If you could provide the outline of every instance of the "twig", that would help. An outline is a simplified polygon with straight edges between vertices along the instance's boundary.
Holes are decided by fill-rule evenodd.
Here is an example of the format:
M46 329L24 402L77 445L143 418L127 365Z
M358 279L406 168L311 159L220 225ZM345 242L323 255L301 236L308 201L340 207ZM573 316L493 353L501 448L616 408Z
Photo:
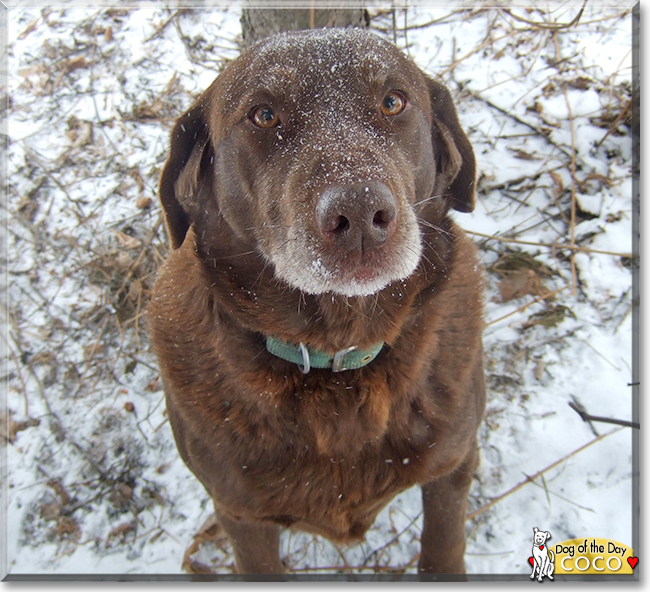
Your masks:
M539 471L533 475L528 477L523 481L519 483L507 491L471 513L465 519L471 520L519 489L531 482L551 469L564 462L570 458L593 444L612 434L619 432L623 428L619 428L595 438Z
M502 12L504 12L516 20L532 26L534 28L539 29L556 31L569 28L577 24L582 15L588 0L585 0L577 16L569 23L557 23L539 22L531 21L513 14L509 9L502 9Z
M404 37L404 44L407 54L411 57L410 49L409 45L408 36L408 26L407 22L408 14L408 9L404 9L404 29L403 33Z
M553 496L565 502L583 510L590 512L595 513L594 509L582 505L578 503L547 488L547 485L545 479L543 479L543 486L533 482L532 485L544 489L547 495L547 500L550 506L552 501L550 496ZM595 434L596 436L599 434Z
M611 255L617 257L635 259L637 255L630 253L624 253L601 250L578 246L550 244L538 242L526 241L486 234L475 231L465 229L466 232L472 235L479 236L484 238L491 239L501 242L543 247L558 250L568 249L573 251L586 253L589 254L593 253Z
M570 171L572 183L571 184L571 206L570 229L570 243L571 247L575 246L576 207L577 194L576 163L575 130L571 105L564 80L561 80L561 83L567 106L571 140L571 160ZM571 270L573 286L573 294L577 295L577 274L574 253L571 253L570 258ZM558 63L561 61L561 54L557 37L557 33L553 33L553 37Z
M580 339L582 342L601 358L610 365L616 370L620 372L622 368L620 368L607 358L601 353L591 344L585 339Z
M178 9L170 16L168 20L158 27L155 32L143 41L143 44L151 41L161 35L165 28L178 16L185 10L183 9Z
M131 279L137 268L143 259L147 252L149 247L156 237L158 230L162 224L162 215L160 215L150 232L148 238L144 244L138 257L131 265L119 289L115 293L114 300L117 301Z
M579 414L583 421L588 422L594 421L608 423L636 429L640 429L640 423L624 420L622 420L591 415L577 405L573 401L569 401L568 404L571 408Z
M106 314L104 321L100 329L98 337L92 345L90 349L86 351L86 362L84 370L79 380L79 389L75 395L76 396L83 386L84 380L91 366L96 351L100 344L100 341L102 337L110 319L110 314Z
M556 143L543 131L539 129L532 124L522 119L513 112L503 108L495 104L488 99L487 99L476 92L463 87L463 90L473 97L477 99L520 124L532 130L570 159L572 155L564 148Z
M67 189L63 185L45 165L41 158L28 146L26 142L22 142L22 146L25 153L45 174L65 195L68 199L78 211L76 213L81 219L83 216L83 212L76 200L71 197Z
M422 514L422 510L398 533L391 539L386 543L380 547L372 551L365 559L361 567L367 566L368 563L371 558L379 553L393 544L406 532L412 527Z
M549 292L537 297L531 301L523 305L511 312L492 321L485 323L485 327L489 326L507 318L515 314L524 310L530 306L542 300L545 300L553 296L559 292L569 287L565 285L559 288Z
M22 387L24 396L24 413L25 417L29 417L29 403L27 386L21 370L21 365L17 356L13 349L7 344L9 350L14 361L18 377Z
M612 132L619 126L622 121L627 121L631 115L632 107L632 100L630 99L618 115L612 124L611 124L603 138L594 146L598 149Z

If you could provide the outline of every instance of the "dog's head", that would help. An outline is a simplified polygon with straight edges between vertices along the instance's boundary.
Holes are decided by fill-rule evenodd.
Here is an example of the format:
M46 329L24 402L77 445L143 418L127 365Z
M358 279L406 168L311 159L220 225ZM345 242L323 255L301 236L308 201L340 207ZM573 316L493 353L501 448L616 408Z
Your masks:
M536 527L534 527L534 539L533 541L534 545L541 545L545 544L547 540L551 538L550 532L540 530Z
M172 133L171 152L162 175L160 191L172 248L179 248L193 224L199 253L215 252L224 236L261 255L280 281L309 294L335 293L350 296L373 294L394 281L406 278L418 267L423 251L423 229L440 223L450 207L466 213L474 208L475 163L472 148L460 126L448 89L429 78L391 44L364 30L331 29L280 34L253 46L230 64L212 85L178 121Z

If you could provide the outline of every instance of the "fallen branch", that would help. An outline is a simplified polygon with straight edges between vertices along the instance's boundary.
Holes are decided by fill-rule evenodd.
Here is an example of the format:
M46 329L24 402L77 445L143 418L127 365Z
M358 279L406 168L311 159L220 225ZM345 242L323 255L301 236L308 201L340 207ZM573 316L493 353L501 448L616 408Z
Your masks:
M571 400L568 404L572 409L578 413L584 422L590 422L592 421L608 423L636 429L640 429L640 423L629 421L590 415L590 414L573 402Z
M514 19L538 29L556 31L569 28L577 24L583 13L588 0L585 0L580 10L575 18L570 23L560 23L540 22L532 21L516 15L512 13L510 9L500 9L504 12Z
M599 436L590 441L531 476L529 476L523 481L519 483L501 495L495 498L488 503L466 516L466 520L471 520L499 502L503 499L544 474L551 469L562 463L588 447L612 434L616 433L623 428L619 428L607 433Z

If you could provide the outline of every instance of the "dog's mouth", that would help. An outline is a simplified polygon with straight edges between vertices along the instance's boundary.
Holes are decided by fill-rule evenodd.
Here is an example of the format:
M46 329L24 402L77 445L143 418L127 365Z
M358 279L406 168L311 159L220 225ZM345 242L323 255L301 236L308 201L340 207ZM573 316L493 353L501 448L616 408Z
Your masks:
M421 234L416 215L405 190L393 192L391 181L371 180L327 185L316 194L314 199L301 201L287 200L293 207L283 212L285 224L275 226L276 232L267 234L265 248L261 248L275 268L276 277L294 288L309 294L333 293L345 296L367 296L377 293L393 282L406 279L415 271L419 264L422 252Z
M393 277L386 268L392 266L386 265L390 257L373 252L370 256L362 256L358 254L351 256L339 258L334 258L328 264L324 262L325 258L319 257L313 261L311 266L312 276L309 283L303 284L303 288L313 289L312 284L323 283L320 288L316 288L317 292L332 291L348 296L355 296L370 295L383 288L394 279L402 279ZM326 285L328 289L324 289Z
M377 293L393 282L408 278L416 269L420 260L422 249L418 227L414 225L404 225L390 243L363 253L359 251L343 252L321 244L313 237L297 236L284 242L281 248L274 251L270 258L274 264L277 277L293 287L310 294L322 294L330 292L350 297L357 296L367 296Z

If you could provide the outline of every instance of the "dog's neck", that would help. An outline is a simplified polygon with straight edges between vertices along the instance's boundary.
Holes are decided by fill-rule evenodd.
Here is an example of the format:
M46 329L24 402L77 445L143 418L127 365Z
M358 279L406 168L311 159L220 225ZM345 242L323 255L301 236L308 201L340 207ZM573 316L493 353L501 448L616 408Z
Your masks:
M291 288L276 278L273 269L253 245L245 243L227 232L221 235L220 240L208 243L200 230L191 229L182 248L191 249L199 256L206 285L220 310L246 329L296 345L302 343L315 350L332 353L354 346L360 350L369 350L381 342L391 345L400 334L406 322L412 321L411 310L419 301L431 297L444 283L444 277L453 256L454 234L453 224L446 219L433 229L425 228L423 233L424 255L416 272L405 280L394 282L379 292L368 296L349 297L332 293L313 295Z

